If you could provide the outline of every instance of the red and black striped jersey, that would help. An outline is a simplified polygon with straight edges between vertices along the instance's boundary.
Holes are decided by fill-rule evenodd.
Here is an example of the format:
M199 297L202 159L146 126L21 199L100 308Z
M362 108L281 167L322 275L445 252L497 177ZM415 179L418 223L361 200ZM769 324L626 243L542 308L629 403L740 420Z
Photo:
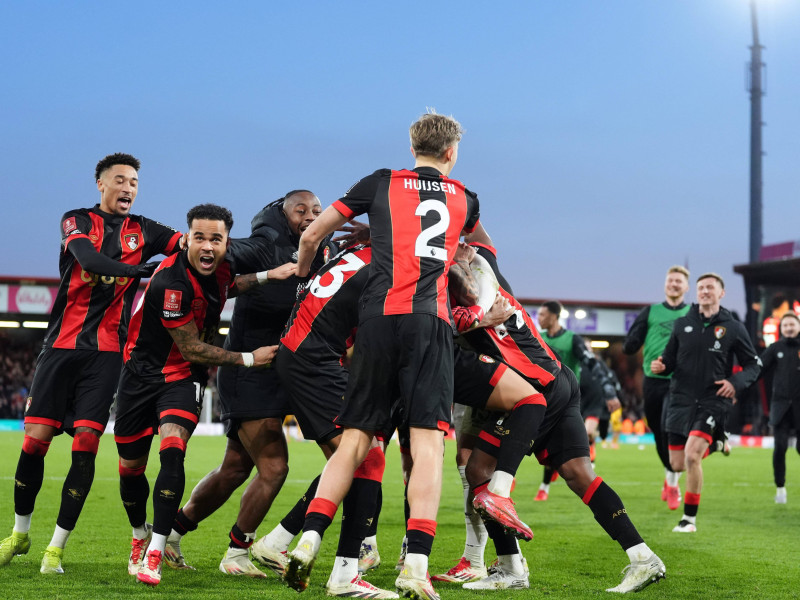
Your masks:
M61 251L59 263L60 283L44 342L44 347L121 352L126 338L132 303L138 287L139 279L135 277L100 275L84 270L68 248L69 244L78 239L88 239L99 254L121 263L134 266L146 262L155 255L172 253L179 247L180 232L139 215L120 216L103 213L97 204L94 208L73 210L64 214L61 220Z
M423 313L432 314L450 322L447 286L447 273L462 230L472 231L479 220L479 199L459 181L445 177L435 168L419 167L413 170L399 170L381 169L359 181L340 199L332 205L347 218L366 213L369 219L373 260L368 283L362 297L360 320L380 315Z
M203 342L213 344L218 329L221 312L234 279L234 272L228 259L224 260L212 275L202 276L190 265L185 250L169 257L163 261L149 282L144 294L133 315L123 357L126 366L144 380L159 383L176 381L190 378L205 384L207 369L206 365L194 365L184 359L168 330L182 326L194 321Z
M345 352L358 322L358 300L369 278L372 249L368 246L358 245L341 252L324 265L300 292L280 343L293 352L317 363L332 360L339 360Z
M466 339L478 352L499 358L527 378L536 380L543 388L555 379L561 369L561 365L555 354L542 339L530 316L522 305L507 291L501 286L499 291L515 310L514 314L502 324L493 328L482 328L471 330L465 334ZM494 248L475 245L476 250L489 263L498 279L501 278L497 264Z

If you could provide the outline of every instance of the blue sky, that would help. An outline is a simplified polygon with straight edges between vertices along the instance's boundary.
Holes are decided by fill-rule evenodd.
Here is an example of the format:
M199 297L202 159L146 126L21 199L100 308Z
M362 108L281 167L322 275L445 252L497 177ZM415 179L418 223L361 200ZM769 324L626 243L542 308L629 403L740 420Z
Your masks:
M427 106L457 117L467 129L453 175L480 195L483 221L500 251L501 264L519 296L644 302L660 300L666 267L687 262L694 273L716 270L728 278L727 306L743 310L742 280L730 267L748 260L749 98L744 85L751 38L749 8L746 0L615 0L484 2L55 2L11 0L0 5L0 196L6 228L0 240L1 275L57 276L60 216L64 211L98 202L92 171L99 157L120 150L141 158L140 191L133 211L183 229L186 211L196 203L212 201L230 207L235 217L234 235L247 236L251 217L265 204L298 186L314 190L327 206L354 182L377 168L411 166L406 128ZM800 139L800 3L793 0L761 1L760 30L768 71L764 113L764 242L773 243L797 239Z

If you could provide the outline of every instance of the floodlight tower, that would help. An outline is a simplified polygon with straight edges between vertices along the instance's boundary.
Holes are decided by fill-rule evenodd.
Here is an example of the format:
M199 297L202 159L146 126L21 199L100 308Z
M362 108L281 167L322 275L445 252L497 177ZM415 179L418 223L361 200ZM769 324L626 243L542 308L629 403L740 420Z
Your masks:
M762 86L762 69L765 65L761 62L761 53L762 47L759 41L756 4L756 0L750 0L753 41L751 48L751 59L748 70L748 77L747 88L750 93L751 107L750 132L750 224L749 259L751 263L758 261L762 245L763 232L762 219L763 212L762 195L763 188L762 171L762 97L765 93Z

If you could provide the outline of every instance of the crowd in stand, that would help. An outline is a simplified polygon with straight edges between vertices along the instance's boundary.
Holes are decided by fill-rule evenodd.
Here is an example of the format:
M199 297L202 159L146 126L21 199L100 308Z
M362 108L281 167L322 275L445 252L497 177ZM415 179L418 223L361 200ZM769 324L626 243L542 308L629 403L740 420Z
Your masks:
M35 359L41 345L41 339L13 339L0 331L0 419L23 419L26 399L33 375Z

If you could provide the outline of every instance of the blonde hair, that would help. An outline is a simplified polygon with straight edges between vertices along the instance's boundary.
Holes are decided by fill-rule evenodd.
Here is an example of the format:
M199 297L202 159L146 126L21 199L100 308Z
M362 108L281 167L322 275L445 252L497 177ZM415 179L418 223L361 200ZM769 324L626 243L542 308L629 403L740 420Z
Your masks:
M690 274L689 270L685 267L680 265L673 265L668 269L667 274L668 275L672 273L679 273L684 275L688 279L690 278Z
M432 108L412 124L409 131L412 149L416 155L426 156L440 159L447 149L459 142L464 131L460 123L452 117L438 114Z

